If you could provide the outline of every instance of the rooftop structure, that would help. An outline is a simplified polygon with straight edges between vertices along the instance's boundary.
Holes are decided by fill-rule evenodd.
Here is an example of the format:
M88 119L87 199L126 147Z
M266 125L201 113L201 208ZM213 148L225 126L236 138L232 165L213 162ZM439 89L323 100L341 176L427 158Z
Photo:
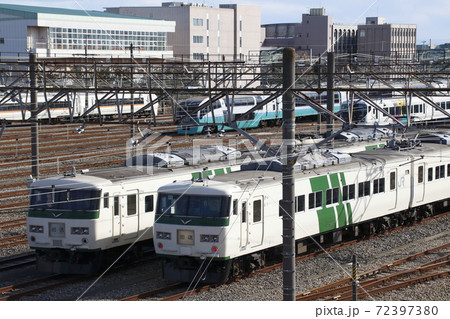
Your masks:
M129 46L133 45L135 56L158 57L170 57L173 53L167 44L167 34L175 31L175 22L129 16L129 17L106 12L65 9L7 4L0 4L0 51L4 56L7 52L22 53L34 52L39 57L58 57L83 55L87 53L91 56L114 57L130 56Z

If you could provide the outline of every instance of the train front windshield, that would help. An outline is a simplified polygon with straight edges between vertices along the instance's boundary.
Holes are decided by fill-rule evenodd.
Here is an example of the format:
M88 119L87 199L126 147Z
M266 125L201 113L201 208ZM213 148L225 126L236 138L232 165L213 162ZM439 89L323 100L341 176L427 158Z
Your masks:
M182 118L184 116L188 114L191 114L194 118L198 116L198 114L192 114L192 112L200 106L200 103L204 100L197 99L193 99L195 100L186 100L179 103L177 114L177 118L178 120Z
M352 117L351 118L352 122L357 122L363 120L366 116L368 112L368 108L370 108L370 105L369 107L363 102L355 102L353 103L353 107L349 107L349 103L348 102L344 102L341 107L341 112L340 110L341 118L346 121L349 121L350 117L349 114L352 113Z
M229 217L229 212L230 198L226 196L213 196L191 195L163 194L159 194L157 213L166 216L187 216L210 217Z
M45 210L74 211L95 211L99 209L100 205L100 195L101 191L96 189L63 189L65 190L49 188L32 189L32 192L30 198L30 209Z

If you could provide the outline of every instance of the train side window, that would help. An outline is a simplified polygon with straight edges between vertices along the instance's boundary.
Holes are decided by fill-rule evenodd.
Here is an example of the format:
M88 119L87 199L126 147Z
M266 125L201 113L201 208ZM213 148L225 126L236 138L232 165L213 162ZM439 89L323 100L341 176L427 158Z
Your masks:
M423 166L419 166L418 169L418 183L423 183L424 177L424 168Z
M322 207L322 191L317 191L319 192L310 193L309 196L309 209L317 208L318 207Z
M349 200L355 199L355 184L351 184L349 185L343 186L343 199L344 201Z
M246 217L247 213L246 208L246 202L242 202L242 212L241 210L242 216L242 223L245 223L246 221Z
M109 208L109 193L104 193L103 200L103 204L104 208Z
M360 182L358 185L358 197L370 196L370 181L366 181L364 182Z
M436 169L435 175L435 179L438 179L445 178L445 166L443 165L439 165L441 166L437 166Z
M260 222L262 219L262 202L259 198L259 200L255 200L253 203L253 222Z
M447 167L447 177L450 176L450 164L448 164Z
M136 209L136 194L129 194L131 195L127 195L127 214L128 216L136 214L137 210Z
M119 214L119 198L120 197L116 196L114 198L114 216L118 216Z
M396 174L395 172L391 172L390 175L390 190L394 190L396 187Z
M373 185L373 193L375 194L379 193L383 193L385 190L385 179L383 178L379 179L375 179Z
M300 195L295 197L295 212L301 212L305 211L305 195Z
M433 168L429 168L428 171L428 181L432 181L433 179Z
M145 212L152 212L154 209L154 195L149 195L145 197Z
M333 189L328 189L326 192L326 205L330 205L338 202L339 200L339 188L331 188Z
M233 201L233 215L237 215L238 213L238 200L236 199L234 200Z

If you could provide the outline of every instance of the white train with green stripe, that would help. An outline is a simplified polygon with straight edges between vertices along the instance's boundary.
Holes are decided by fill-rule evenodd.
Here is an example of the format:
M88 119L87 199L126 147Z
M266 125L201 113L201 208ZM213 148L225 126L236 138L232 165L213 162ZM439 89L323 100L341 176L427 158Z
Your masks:
M82 274L95 272L110 264L119 254L132 246L128 255L133 257L140 253L147 243L153 249L152 240L157 190L161 186L177 181L201 176L226 174L240 168L232 162L241 157L241 152L229 147L215 146L198 149L198 157L193 157L194 150L175 151L171 153L155 153L150 155L134 157L127 163L131 166L109 169L103 169L91 172L73 172L59 176L35 181L30 186L30 202L27 219L27 231L29 246L36 251L37 261L37 269L45 272Z
M309 248L340 241L348 237L365 236L377 231L395 227L431 215L449 205L450 191L450 149L448 145L425 143L415 146L394 142L391 147L364 151L347 156L338 152L328 152L319 157L301 158L297 160L295 178L295 232L297 253L305 252ZM208 283L221 282L232 276L248 272L260 267L273 257L281 256L282 240L282 221L279 204L282 197L281 164L275 161L265 165L261 162L257 171L254 166L209 180L177 182L161 187L158 192L154 231L154 241L156 252L163 260L164 277L169 280ZM448 142L448 136L439 141Z

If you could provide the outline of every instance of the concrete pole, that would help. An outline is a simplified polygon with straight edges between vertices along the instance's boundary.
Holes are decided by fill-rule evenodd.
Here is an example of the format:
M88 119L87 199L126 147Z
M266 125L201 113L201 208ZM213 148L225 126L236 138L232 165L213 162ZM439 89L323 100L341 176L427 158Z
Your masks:
M293 165L295 161L292 157L295 146L295 111L294 96L291 90L294 88L295 80L295 50L292 48L285 48L283 54L283 96L282 100L283 104L283 129L282 133L283 141L282 160L283 158L282 183L282 199L280 208L283 221L283 250L282 254L283 258L283 301L295 301L295 234L294 189L294 170Z
M327 110L334 113L334 83L335 63L335 56L334 52L328 52L327 55ZM334 125L334 119L331 117L327 117L327 128L326 137L333 135Z
M39 180L39 139L38 122L36 116L36 112L38 108L37 94L36 85L36 57L35 53L30 53L29 58L30 67L29 65L30 79L30 99L31 103L30 107L31 119L31 172L32 177Z

